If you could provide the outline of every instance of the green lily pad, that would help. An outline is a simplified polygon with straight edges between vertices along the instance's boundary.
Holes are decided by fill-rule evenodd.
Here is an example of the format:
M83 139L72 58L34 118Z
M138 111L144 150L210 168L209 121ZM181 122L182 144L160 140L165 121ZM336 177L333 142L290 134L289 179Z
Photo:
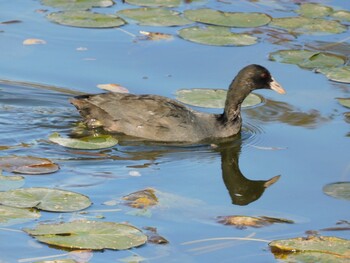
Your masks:
M6 191L19 188L23 186L25 181L23 177L21 176L3 176L0 171L0 191Z
M330 53L313 51L307 50L280 50L275 52L270 53L269 58L270 60L280 62L282 63L295 64L303 68L307 68L311 69L316 68L318 69L323 68L340 66L344 64L346 60L343 56L331 54Z
M113 137L109 135L90 136L81 138L80 139L70 138L64 138L58 133L54 133L49 136L49 140L60 145L68 148L81 149L102 149L112 147L118 144L118 140Z
M296 33L303 34L338 34L346 31L348 28L337 21L325 20L326 19L312 18L302 17L298 17L294 17L274 18L269 25L275 27L282 28Z
M313 3L305 3L300 5L300 9L296 12L305 17L311 18L314 18L328 16L333 13L333 8L319 4Z
M8 206L0 205L0 225L4 225L8 226L10 225L22 223L31 220L35 219L40 218L41 215L39 211L35 209L27 209L11 207Z
M252 45L257 43L257 38L249 35L250 34L238 33L232 33L229 28L225 27L213 26L208 26L204 28L202 27L195 26L193 27L185 28L178 31L179 36L186 40L202 44L210 45L223 46L241 46Z
M53 163L48 159L44 158L40 158L29 156L7 156L5 157L0 157L0 168L10 172L35 175L40 174L47 174L55 172L59 169L58 165Z
M340 11L335 11L335 12L331 14L331 17L335 18L335 19L343 21L350 22L350 11L342 10L338 10Z
M156 7L175 7L180 5L181 4L181 0L124 0L129 4L141 6Z
M273 253L281 255L281 254L286 255L290 253L320 253L333 256L337 258L350 260L350 249L349 251L350 244L350 240L335 237L321 236L323 237L294 238L283 240L278 240L270 242L269 245ZM317 260L311 262L321 262ZM339 262L337 261L327 261L330 262Z
M339 103L345 107L350 108L350 98L339 98L337 99Z
M57 189L45 188L38 187L34 188L25 188L17 189L5 192L0 192L0 203L4 205L13 207L22 208L35 208L46 211L59 212L67 212L78 211L86 208L91 205L91 201L87 196L77 193L69 191Z
M85 10L95 7L109 7L115 4L112 0L41 0L42 4L53 7L58 8L60 8L72 10L76 9Z
M183 103L190 105L199 107L212 108L224 108L227 92L227 90L219 89L184 89L176 91L176 99ZM251 93L247 97L242 104L242 107L248 107L257 105L262 103L262 98L258 95Z
M330 80L338 82L346 83L350 83L350 66L343 66L345 67L331 68L327 68L321 69L317 72L319 72L323 74Z
M40 224L34 229L24 229L24 231L32 236L39 241L48 244L61 247L73 249L84 249L99 250L106 249L123 250L142 245L147 241L147 237L138 229L130 225L111 222L104 222L79 220L73 222L57 224Z
M335 183L329 184L325 186L324 185L323 192L328 195L336 198L350 201L350 182L339 182ZM348 101L350 108L350 98Z
M224 12L211 9L204 8L202 9L190 10L186 10L184 13L185 17L191 20L202 23L216 25L220 26L235 27L257 27L262 26L267 24L271 21L271 17L263 13L250 13L228 12Z
M136 20L140 25L157 26L181 26L186 25L192 23L192 22L180 16L180 13L175 11L162 8L150 8L146 7L144 8L128 9L120 10L117 14L130 19Z
M118 27L125 24L125 21L116 15L95 13L88 11L83 11L64 11L51 13L46 16L51 21L63 25L76 27L91 28L107 28Z

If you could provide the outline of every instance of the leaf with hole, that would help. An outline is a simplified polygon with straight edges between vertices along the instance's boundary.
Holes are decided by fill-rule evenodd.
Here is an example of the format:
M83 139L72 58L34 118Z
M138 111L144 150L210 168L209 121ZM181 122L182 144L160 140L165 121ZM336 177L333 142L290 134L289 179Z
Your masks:
M282 28L296 33L303 34L316 34L320 35L331 34L337 34L345 32L348 28L337 21L328 20L317 18L312 18L302 17L298 17L294 17L274 18L269 25L275 27Z
M91 201L87 196L77 193L69 191L58 189L47 188L39 187L34 187L32 188L24 188L12 190L5 192L0 192L0 203L4 205L13 207L22 208L35 208L46 211L59 212L69 212L78 211L86 208L91 205Z
M24 229L24 231L39 241L47 244L70 249L81 249L100 250L107 249L122 250L143 245L147 241L147 237L140 230L133 226L125 224L110 222L87 221L83 220L73 221L73 222L57 224L40 224L34 229Z
M47 174L56 172L59 168L59 166L48 159L44 158L40 158L29 156L7 156L5 157L0 157L0 168L10 172L25 174L35 175L42 174Z
M213 26L201 27L195 26L193 27L184 28L178 31L179 36L184 39L193 42L207 45L222 46L241 46L252 45L257 43L257 38L249 35L250 34L239 33L235 33L231 32L229 28L225 27Z
M0 205L0 225L5 226L7 226L17 224L40 218L41 215L39 211L35 209L16 208L2 205Z
M191 10L186 10L184 13L185 17L191 20L202 23L220 26L233 27L244 27L242 28L251 27L257 27L262 26L267 24L271 21L271 17L263 13L253 13L231 12L224 12L206 8L201 9Z
M350 182L338 182L336 183L332 183L327 185L323 187L323 192L329 196L331 196L338 199L341 199L350 201ZM350 107L350 99L348 99L349 109Z
M104 135L92 136L84 137L79 139L71 138L64 138L58 133L54 133L49 136L50 141L60 145L68 148L81 149L89 150L109 148L114 146L118 144L118 140L113 137L109 135Z
M112 0L41 0L42 4L45 5L57 8L60 8L70 10L86 10L95 7L109 7L115 4Z
M219 89L181 89L176 92L176 99L183 103L190 105L199 107L212 108L224 108L227 92L227 90ZM242 107L248 107L257 105L262 103L262 98L258 95L251 93L247 97L242 104Z
M186 25L192 23L192 22L181 16L180 17L180 13L172 10L161 8L154 8L144 7L146 8L126 9L120 10L117 14L123 17L131 19L137 21L137 23L141 25L156 26L181 26Z
M109 28L118 27L125 24L125 21L119 17L115 15L109 14L94 13L89 11L83 11L80 10L76 11L63 11L51 13L46 16L51 21L63 25L75 27L90 28Z

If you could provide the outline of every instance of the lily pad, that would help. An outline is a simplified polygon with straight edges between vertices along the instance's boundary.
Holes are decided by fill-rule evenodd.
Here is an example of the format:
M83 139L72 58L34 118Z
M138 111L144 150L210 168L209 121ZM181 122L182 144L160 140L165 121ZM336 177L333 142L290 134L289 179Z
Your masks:
M300 5L300 9L296 12L305 17L311 18L314 18L328 16L333 13L333 8L319 4L313 3L305 3Z
M295 64L303 68L307 68L311 69L316 68L318 69L323 68L334 67L344 65L345 59L343 56L331 54L332 53L321 52L306 50L280 50L275 52L270 53L269 58L270 60L280 62L282 63Z
M104 135L92 136L84 137L79 139L71 138L64 138L58 133L54 133L49 136L49 140L60 145L68 148L81 149L102 149L111 147L115 146L118 142L118 140L113 137L109 135Z
M40 224L34 229L24 229L24 231L32 236L39 241L48 244L61 247L73 249L82 249L101 250L106 249L123 250L142 245L147 241L147 237L140 230L135 227L130 225L111 222L104 222L79 220L73 222L57 224Z
M17 189L5 192L0 192L0 203L4 205L13 207L22 208L35 208L46 211L59 212L67 212L78 211L86 208L91 205L91 201L87 196L77 193L69 191L57 189L45 188L38 187L34 188L27 188Z
M144 189L146 190L142 190L135 192L123 197L123 200L126 200L125 204L131 207L143 209L148 207L153 206L158 204L158 199L155 193L155 190L151 189Z
M180 16L180 13L175 11L162 8L150 8L146 7L144 8L128 9L120 10L117 14L130 19L136 20L140 25L157 26L181 26L193 23L192 22Z
M50 21L63 25L76 27L91 28L109 28L118 27L125 24L125 21L116 15L95 13L88 11L62 11L60 12L56 12L48 14L47 17Z
M329 184L325 186L324 185L323 192L326 194L335 198L340 199L346 200L350 201L350 182L338 182L336 183ZM349 108L350 106L350 98L349 101Z
M325 68L317 71L323 74L330 80L338 82L346 83L350 83L350 66L343 66L345 67L331 68Z
M129 4L141 6L158 7L158 6L165 7L175 7L180 5L181 4L181 0L124 0Z
M9 156L7 157L0 157L0 168L10 172L35 175L40 174L47 174L55 172L59 169L58 165L53 163L48 159L44 158L40 158L29 156Z
M114 2L110 0L41 0L42 4L53 7L58 8L60 8L72 10L76 9L85 10L95 7L109 7L115 4L114 3Z
M349 249L350 245L350 241L346 239L340 239L342 238L324 236L320 237L317 236L315 237L302 238L302 237L283 240L278 240L270 242L269 245L271 249L274 254L304 253L322 253L327 255L331 255L336 257L350 260L350 251ZM317 260L312 262L322 262ZM338 262L336 261L327 261L330 262Z
M0 225L5 225L7 226L22 223L31 220L35 219L40 218L41 215L39 211L35 209L30 209L18 208L1 205L0 206Z
M227 92L227 90L219 89L184 89L176 91L176 99L183 103L188 104L193 106L209 108L224 108ZM242 107L248 107L257 105L262 103L262 98L258 95L251 93L247 97L242 104Z
M24 185L24 178L21 176L3 176L0 172L0 191L6 191L19 188Z
M294 17L274 18L269 25L275 27L282 28L296 33L303 34L338 34L346 31L348 28L337 21L325 20L326 19L312 18L302 17L298 17Z
M335 11L335 12L331 14L331 18L332 17L339 20L343 21L350 22L350 11L340 10L339 11Z
M276 218L263 216L259 217L244 216L234 215L232 216L219 216L218 218L218 222L225 225L233 225L240 229L242 229L248 227L260 228L266 226L268 226L275 223L286 223L291 224L295 222L291 221L291 220Z
M252 45L257 43L257 38L249 35L250 34L238 33L232 33L229 28L225 27L214 26L202 27L195 26L193 27L185 28L178 31L179 36L183 38L190 41L202 44L220 46L241 46Z
M235 27L244 27L242 28L251 27L257 27L262 26L267 24L271 21L271 17L266 14L262 13L252 13L230 12L224 12L211 9L204 8L202 9L190 10L186 10L184 13L185 17L191 20L202 23L216 25L220 26Z

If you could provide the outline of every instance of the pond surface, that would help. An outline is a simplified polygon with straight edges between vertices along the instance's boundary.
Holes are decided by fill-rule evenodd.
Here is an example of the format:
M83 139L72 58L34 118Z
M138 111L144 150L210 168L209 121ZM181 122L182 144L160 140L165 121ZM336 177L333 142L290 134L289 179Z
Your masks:
M129 24L118 29L86 29L62 26L48 21L41 9L54 10L35 1L0 1L0 21L20 20L20 23L0 24L0 80L0 146L12 146L0 152L2 156L14 155L46 157L61 165L61 170L51 175L25 176L25 187L56 187L88 195L93 203L85 215L77 213L54 213L42 212L42 217L37 221L1 228L0 262L35 262L51 256L62 255L55 258L67 258L65 251L39 243L22 231L9 231L35 226L39 222L58 222L82 218L129 223L139 228L147 226L155 227L170 243L166 245L147 244L133 250L95 252L90 262L116 262L133 255L139 255L146 262L277 262L266 242L227 240L219 240L224 237L239 238L246 237L267 240L304 236L305 231L333 227L339 220L349 220L349 202L325 195L322 190L326 184L350 180L350 128L343 115L347 110L336 101L337 97L349 97L350 86L329 81L323 76L290 64L282 64L268 60L268 54L285 47L268 42L266 35L258 44L245 47L215 47L188 42L177 37L171 40L145 41L134 37L141 30L174 34L179 28L152 27ZM218 148L210 145L179 146L173 145L154 145L122 139L119 145L110 149L90 152L69 149L50 143L47 138L53 131L68 136L81 118L68 99L75 93L102 93L95 85L105 83L119 83L134 93L158 94L174 98L177 90L185 88L226 88L239 69L250 63L265 65L288 92L283 96L266 90L257 92L265 98L264 105L243 110L244 128L241 135L231 142ZM298 7L291 1L267 1L212 1L181 5L180 10L204 6L227 11L264 12L274 17L293 15L292 11ZM262 228L239 229L217 223L216 217L227 215L269 216L293 220L296 224L276 224ZM153 188L158 192L160 203L146 211L129 208L119 202L121 197L144 188ZM348 31L342 34L323 36L301 36L292 42L302 45L310 41L348 41ZM342 9L350 9L349 2L325 0L318 2ZM38 38L47 41L45 45L24 46L22 42L29 38ZM102 10L107 14L132 6L118 2L116 6ZM321 234L350 238L349 230ZM267 188L263 187L266 181L280 174L279 180ZM118 203L110 207L104 203L115 199ZM48 89L54 86L68 89ZM187 243L196 239L204 242Z

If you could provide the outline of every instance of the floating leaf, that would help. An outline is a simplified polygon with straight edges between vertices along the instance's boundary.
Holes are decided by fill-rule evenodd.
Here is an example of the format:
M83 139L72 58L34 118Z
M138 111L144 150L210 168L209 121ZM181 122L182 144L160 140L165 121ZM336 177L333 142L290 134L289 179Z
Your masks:
M41 216L39 211L34 209L28 209L18 208L1 205L0 206L0 225L10 225L17 224L25 222L29 220L40 218L40 216Z
M281 28L302 34L336 34L344 32L347 30L347 27L343 25L336 21L333 21L315 18L299 17L286 17L284 18L274 18L269 25L272 26Z
M326 194L335 198L340 199L346 200L350 201L350 182L338 182L336 183L329 184L325 186L324 185L323 192ZM350 108L350 99L348 99L349 106Z
M346 83L350 83L350 66L343 66L345 67L333 68L324 68L317 71L321 73L323 74L330 80L338 82Z
M198 43L203 44L209 45L224 46L239 46L252 45L257 43L257 38L243 33L232 33L229 28L223 27L213 26L209 26L204 28L202 27L195 26L193 27L185 28L178 31L179 36L187 40Z
M41 39L29 38L31 39L27 39L23 41L23 45L35 45L42 44L46 44L46 41Z
M126 88L118 84L113 84L114 83L110 84L98 84L97 87L101 89L107 90L111 92L122 93L129 93L129 90Z
M142 229L146 230L146 233L148 240L149 243L160 244L168 244L169 242L168 240L158 234L157 229L153 227L145 227Z
M79 9L86 10L95 7L109 7L115 4L114 3L114 2L110 0L41 0L42 4L53 7L58 8L68 9L70 10Z
M156 32L150 32L144 31L140 31L140 35L141 34L146 37L147 40L168 40L173 39L173 37L172 35Z
M199 107L214 108L224 108L227 92L227 90L219 89L183 89L176 92L176 99L186 104ZM248 107L257 105L262 102L262 98L258 95L250 93L247 97L242 104L242 107Z
M181 0L124 0L129 4L141 6L145 6L156 7L160 6L165 7L172 7L179 6L181 2Z
M5 192L0 192L0 203L4 205L13 207L22 208L36 208L41 210L57 212L67 212L78 211L86 208L90 206L91 202L87 196L77 193L69 191L57 189L45 188L38 187L36 188L27 188L17 189Z
M350 12L348 11L342 10L338 10L340 11L335 11L335 12L331 14L331 18L332 17L336 19L348 22L350 22Z
M279 62L283 63L296 64L303 68L307 68L311 69L315 68L319 69L321 68L341 66L345 63L345 58L339 55L336 55L324 52L319 52L307 50L280 50L275 52L270 53L269 58L270 60Z
M211 9L204 8L202 9L190 10L186 10L184 13L185 17L191 20L202 23L216 25L220 26L235 27L257 27L262 26L267 24L271 21L271 17L263 13L250 13L228 12L224 12Z
M24 178L21 176L3 176L0 171L0 191L6 191L19 188L24 185Z
M291 224L295 222L291 221L291 220L276 218L263 216L259 217L243 216L232 215L234 216L219 216L218 218L218 222L225 225L233 225L240 229L242 229L248 227L252 227L259 228L270 225L276 223L286 223Z
M123 197L123 200L126 200L125 204L134 208L138 208L142 209L146 208L150 206L153 206L158 204L158 199L156 195L155 194L155 190L151 189L144 189L146 190L142 190L135 192Z
M136 20L140 25L157 26L181 26L186 25L192 23L192 22L180 16L180 13L175 11L161 8L149 8L144 8L128 9L120 10L117 14L130 19Z
M305 17L312 18L314 18L328 16L333 12L333 8L319 4L313 3L304 3L300 5L300 9L296 11L301 15Z
M271 249L274 254L281 254L286 255L290 253L320 253L334 256L333 261L318 261L320 260L312 261L304 261L307 262L339 262L334 260L338 258L343 259L350 259L350 249L349 251L350 244L350 240L333 237L329 237L327 236L317 237L312 236L307 238L294 238L283 240L278 240L270 242L269 245Z
M80 220L72 222L57 224L40 224L34 229L25 229L23 230L41 242L56 246L67 248L87 249L96 250L108 249L123 250L142 245L147 241L147 237L138 229L130 225L111 222L87 221Z
M56 12L48 14L47 17L50 21L60 24L70 26L76 27L91 28L107 28L118 27L125 24L125 21L116 15L95 13L88 11L64 11L60 12Z
M49 136L49 140L60 145L68 148L81 149L100 149L107 148L115 146L118 142L118 140L113 137L109 135L104 135L92 136L84 137L79 139L71 138L64 138L58 133L54 133Z
M44 158L40 158L28 156L24 157L20 156L10 156L8 157L0 157L0 168L10 172L35 175L36 174L46 174L55 172L59 169L58 165L53 163L48 159Z

